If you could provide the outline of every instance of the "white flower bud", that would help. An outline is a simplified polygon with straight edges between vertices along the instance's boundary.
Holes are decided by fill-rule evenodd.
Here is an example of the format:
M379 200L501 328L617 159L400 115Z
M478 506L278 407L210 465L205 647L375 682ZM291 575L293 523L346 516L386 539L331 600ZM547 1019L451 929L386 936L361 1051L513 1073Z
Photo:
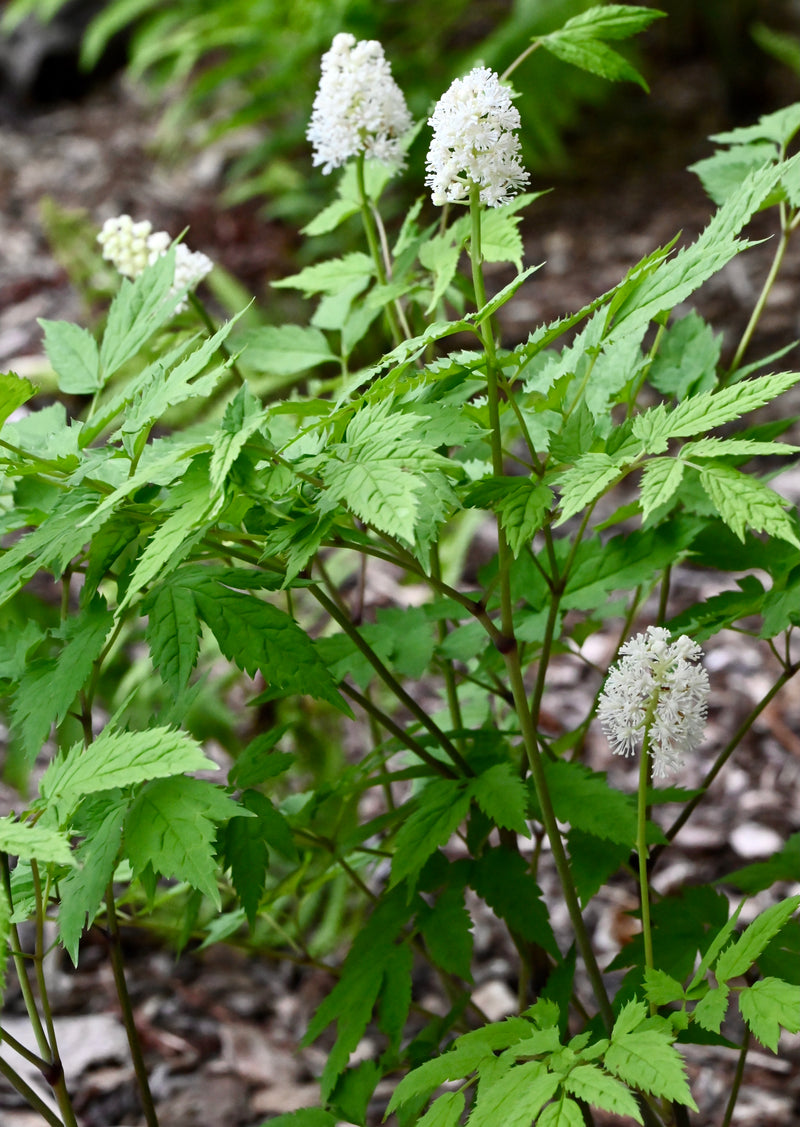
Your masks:
M621 659L610 671L598 705L597 715L615 754L630 755L642 744L646 726L649 721L649 749L652 756L654 777L664 776L681 768L684 756L698 748L703 736L709 691L708 675L704 669L695 664L702 655L701 648L684 634L671 644L669 631L660 627L648 627L647 631L629 640L620 649Z
M403 95L393 78L381 44L376 41L358 41L349 32L336 35L329 50L321 60L321 78L314 102L307 137L313 147L313 165L323 165L323 173L327 174L360 153L398 168L404 164L400 139L410 128L412 120Z
M153 231L149 220L134 222L127 214L106 220L98 236L98 241L103 249L103 258L111 262L120 273L130 278L136 278L150 265L167 252L171 245L171 238L166 231ZM213 262L202 252L192 252L183 244L178 244L176 248L174 280L170 292L173 296L186 288L193 290L213 267ZM175 312L182 312L186 307L186 301L181 301L176 307Z
M472 187L480 187L480 201L494 208L508 202L530 178L519 160L520 150L519 142L514 132L520 125L519 113L512 103L509 89L501 83L496 73L487 68L474 68L465 78L456 79L438 102L428 122L433 128L433 136L426 160L427 173L426 182L431 189L433 204L440 205L450 202L467 201Z

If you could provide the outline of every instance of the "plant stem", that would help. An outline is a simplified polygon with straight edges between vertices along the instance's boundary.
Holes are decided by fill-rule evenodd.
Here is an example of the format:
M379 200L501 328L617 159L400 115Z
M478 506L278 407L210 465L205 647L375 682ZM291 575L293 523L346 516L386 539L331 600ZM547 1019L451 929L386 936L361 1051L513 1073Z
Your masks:
M10 925L10 947L23 999L39 1050L41 1057L49 1064L52 1060L52 1052L42 1024L29 978L16 924ZM13 900L11 892L10 875L7 852L0 852L0 867L4 886L10 911L13 911Z
M368 715L376 720L408 749L416 755L437 773L449 778L459 777L447 764L441 762L429 753L420 743L407 733L365 695L349 684L342 682L340 687L342 692L361 707Z
M528 706L527 696L516 649L504 655L508 672L532 777L542 815L542 819L549 841L578 946L582 956L604 1024L609 1032L613 1025L613 1014L599 967L581 913L580 905L550 797L536 734Z
M649 740L649 724L646 724L645 731L640 757L637 799L637 831L636 846L637 850L641 915L645 962L645 968L653 970L654 966L649 891L647 831L647 794L649 777L650 757L648 748ZM649 1008L652 1017L657 1011L657 1006L651 1002Z
M463 775L473 776L474 772L450 739L407 692L361 635L349 619L326 594L317 587L310 587L309 590L333 620L337 622L372 666L394 695L436 739L445 752Z
M44 1015L51 1060L44 1075L53 1088L64 1123L68 1127L78 1127L68 1090L58 1049L56 1034L44 971L44 934L45 900L43 896L38 863L32 859L31 866L36 903L34 967L41 1006Z
M365 158L363 152L358 155L356 162L356 176L362 216L366 237L370 252L376 267L377 278L381 286L386 286L388 280L385 265L381 254L376 226L369 198L366 191L364 172ZM392 337L395 346L399 345L404 338L400 326L393 301L384 306Z
M445 657L442 664L452 728L458 731L463 730L463 718L460 705L454 667L451 659ZM430 557L431 576L441 583L441 564L438 544L434 544L431 550ZM440 618L437 623L438 640L440 645L446 640L448 632L446 622ZM463 746L459 742L459 748L463 753Z
M218 329L203 303L192 291L186 295L189 303L197 314L210 334L214 336ZM218 348L226 363L243 386L246 381L227 343L223 341Z
M791 221L787 222L785 216L782 225L781 234L770 269L748 323L745 329L727 373L726 380L730 379L740 365L765 307L769 295L782 264L791 235L793 227Z
M126 982L119 927L114 898L113 887L110 883L106 892L106 904L110 954L118 999L120 1004L145 1119L148 1127L159 1127L158 1120L136 1025L131 1001Z
M22 1079L8 1062L0 1057L0 1074L4 1076L12 1086L41 1117L52 1127L64 1127L64 1123L44 1102L36 1092Z
M750 1045L750 1030L745 1030L744 1039L740 1051L733 1083L722 1121L720 1127L730 1127L743 1078L746 1060Z

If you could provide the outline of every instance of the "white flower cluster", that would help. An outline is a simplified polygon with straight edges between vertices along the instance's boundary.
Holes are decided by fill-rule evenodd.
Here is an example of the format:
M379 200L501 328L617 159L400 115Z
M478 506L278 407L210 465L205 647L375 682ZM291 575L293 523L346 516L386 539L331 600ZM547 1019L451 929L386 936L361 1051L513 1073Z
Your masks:
M649 722L649 749L652 755L654 777L663 776L680 768L684 756L696 749L702 739L706 717L709 686L707 671L695 663L702 655L701 649L684 634L671 643L669 631L660 627L648 627L646 634L638 634L620 647L621 660L611 669L598 705L598 716L615 754L631 755L642 743L646 726Z
M128 214L106 220L98 236L98 241L103 249L103 258L111 262L120 273L130 278L134 278L141 274L145 268L169 250L171 243L170 235L164 231L154 231L149 220L134 222ZM175 271L171 293L176 294L187 289L194 289L213 268L213 261L201 252L192 252L183 243L175 246ZM176 308L176 312L180 312L187 307L183 300Z
M412 120L403 95L393 78L381 44L376 41L358 41L349 32L335 35L331 47L321 60L321 78L314 102L307 137L313 147L313 165L322 165L325 175L362 152L368 157L399 168L404 163L400 139L410 128Z
M502 85L496 73L487 68L474 68L465 78L456 79L438 102L428 122L434 131L426 162L428 173L425 181L431 189L433 203L437 205L467 200L472 186L480 186L480 199L486 205L496 207L508 202L515 193L528 182L529 175L520 162L520 146L514 131L520 127L519 111L513 106L509 88Z

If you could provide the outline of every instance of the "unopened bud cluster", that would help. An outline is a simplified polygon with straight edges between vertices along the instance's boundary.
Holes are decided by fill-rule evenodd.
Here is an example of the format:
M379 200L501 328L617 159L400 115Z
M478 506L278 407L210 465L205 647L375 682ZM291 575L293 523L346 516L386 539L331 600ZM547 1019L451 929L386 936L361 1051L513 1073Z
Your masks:
M708 674L697 662L703 654L699 646L684 635L671 643L669 631L660 627L649 627L645 633L636 635L620 648L621 659L611 670L600 698L597 714L615 754L630 756L641 746L647 729L654 777L663 776L680 769L685 755L695 750L702 740L706 718L709 689Z
M148 265L152 264L169 250L171 243L170 235L164 231L153 231L152 224L147 220L136 222L127 214L106 220L98 236L98 241L103 249L103 258L111 262L121 274L133 279L140 275ZM201 252L192 252L182 243L175 246L175 270L171 293L175 295L195 288L213 268L213 261ZM176 308L177 313L186 308L186 303L182 301Z

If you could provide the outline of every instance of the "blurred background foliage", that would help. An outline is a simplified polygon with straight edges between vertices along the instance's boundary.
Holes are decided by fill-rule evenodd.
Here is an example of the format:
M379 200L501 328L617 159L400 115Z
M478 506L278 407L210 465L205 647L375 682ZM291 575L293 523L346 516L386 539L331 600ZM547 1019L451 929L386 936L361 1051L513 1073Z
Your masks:
M305 131L319 75L319 59L339 30L382 41L415 118L423 118L453 78L480 62L502 72L535 37L560 27L569 17L592 6L591 0L438 0L434 17L427 0L165 0L10 0L2 22L8 44L35 20L73 29L78 37L80 67L87 72L125 60L129 75L152 91L165 107L159 136L166 153L186 151L187 142L200 147L219 137L238 133L241 143L231 144L226 203L257 196L271 200L269 212L301 220L311 214L320 200L321 175L294 158L305 146ZM656 5L669 15L634 45L624 45L646 75L652 75L667 55L702 51L715 62L734 119L752 119L763 109L771 65L765 51L791 66L800 19L800 7L795 0L663 0ZM586 107L596 107L616 92L607 84L540 51L515 72L514 83L519 90L526 163L535 170L563 170L568 162L565 134L583 118ZM411 153L412 173L419 177L423 156L419 144ZM640 100L645 96L632 87L618 96ZM49 65L47 82L57 87L57 72Z

